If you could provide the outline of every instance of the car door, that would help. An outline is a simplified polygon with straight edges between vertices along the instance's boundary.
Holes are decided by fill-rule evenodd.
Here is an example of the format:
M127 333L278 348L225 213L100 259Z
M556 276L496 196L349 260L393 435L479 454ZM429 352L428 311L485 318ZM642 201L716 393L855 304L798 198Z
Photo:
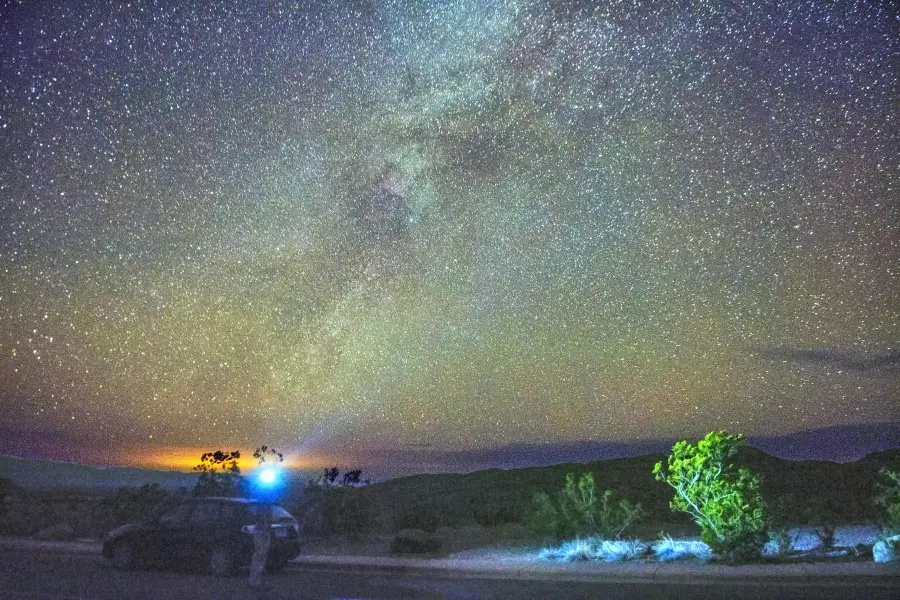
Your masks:
M190 518L191 538L185 549L189 554L189 558L195 563L200 564L205 561L210 551L218 545L222 539L223 527L220 508L221 502L211 501L199 501L195 506Z
M188 502L177 505L163 512L156 520L148 533L146 552L151 561L157 564L181 564L185 556L183 548L186 539L190 534L190 518L193 508L193 504Z

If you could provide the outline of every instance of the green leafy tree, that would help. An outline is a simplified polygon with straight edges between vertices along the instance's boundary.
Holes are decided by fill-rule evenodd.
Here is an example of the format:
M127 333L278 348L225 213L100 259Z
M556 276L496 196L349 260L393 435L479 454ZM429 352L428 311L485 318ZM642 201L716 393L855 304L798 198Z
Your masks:
M644 512L639 503L635 504L623 499L616 502L610 489L598 495L596 483L593 473L582 474L576 482L574 474L568 473L562 490L558 492L555 499L545 492L540 492L533 497L533 509L530 522L533 530L540 534L558 539L566 539L581 535L601 536L606 539L614 538L618 539L627 528L642 517Z
M244 495L245 488L238 464L240 457L240 451L225 452L221 450L204 453L201 457L201 462L192 470L200 472L199 477L192 492L194 496L216 496L239 497Z
M656 479L668 483L676 492L670 504L672 510L689 513L700 528L702 538L714 551L727 560L735 562L757 558L766 541L764 507L760 491L760 478L749 470L735 464L734 458L744 443L743 437L722 431L710 433L695 445L684 441L676 443L667 461L656 463L653 473Z
M885 532L889 535L893 535L900 534L900 470L894 471L882 468L879 473L882 480L876 483L876 490L875 503L884 510L883 525Z

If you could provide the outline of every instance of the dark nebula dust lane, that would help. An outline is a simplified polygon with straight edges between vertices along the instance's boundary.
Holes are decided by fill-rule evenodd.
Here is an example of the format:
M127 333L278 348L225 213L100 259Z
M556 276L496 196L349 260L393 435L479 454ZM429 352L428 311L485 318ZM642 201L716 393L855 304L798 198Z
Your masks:
M188 6L175 2L54 6L10 1L0 8L0 453L112 463L187 466L199 451L270 443L305 464L428 449L429 458L501 447L611 443L691 437L719 427L758 436L899 422L898 328L898 12L888 2L582 2L554 0L367 2L347 1Z

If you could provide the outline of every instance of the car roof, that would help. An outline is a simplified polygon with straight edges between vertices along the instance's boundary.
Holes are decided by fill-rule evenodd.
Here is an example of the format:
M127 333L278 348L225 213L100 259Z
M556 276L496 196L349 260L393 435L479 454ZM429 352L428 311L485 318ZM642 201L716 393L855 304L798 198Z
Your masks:
M260 500L250 498L234 497L227 497L209 496L207 497L194 497L185 499L183 502L206 502L210 501L235 503L247 505L256 504L263 504L264 502ZM281 505L273 502L272 506L279 506Z
M228 497L221 497L211 496L209 497L198 497L186 499L190 502L204 502L208 501L223 502L228 502L244 504L253 504L258 503L258 501L246 498Z

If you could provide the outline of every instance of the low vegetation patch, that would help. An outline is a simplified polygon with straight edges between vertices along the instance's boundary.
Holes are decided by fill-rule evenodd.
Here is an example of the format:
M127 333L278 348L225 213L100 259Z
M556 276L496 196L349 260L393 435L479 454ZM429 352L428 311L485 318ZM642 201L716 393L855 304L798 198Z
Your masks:
M649 546L638 540L610 540L597 537L582 538L566 542L556 547L542 549L539 554L539 559L565 562L590 561L617 562L636 559L644 557L649 552Z
M542 549L537 557L541 560L565 562L588 561L617 562L650 558L662 562L681 560L693 560L706 561L713 557L709 546L702 541L677 539L666 536L657 541L648 544L639 540L609 540L594 536L567 541L559 545Z
M900 549L900 536L884 537L875 526L861 526L838 527L835 537L837 541L833 549L827 551L818 538L816 529L811 527L785 529L780 532L783 540L772 539L763 550L761 559L770 562L866 561L874 558L877 563L897 560L897 553ZM697 538L675 538L666 534L660 534L659 540L647 542L639 540L608 540L598 537L579 538L544 548L537 554L540 560L567 562L585 561L608 562L639 560L650 562L692 561L704 563L719 558L708 544Z

